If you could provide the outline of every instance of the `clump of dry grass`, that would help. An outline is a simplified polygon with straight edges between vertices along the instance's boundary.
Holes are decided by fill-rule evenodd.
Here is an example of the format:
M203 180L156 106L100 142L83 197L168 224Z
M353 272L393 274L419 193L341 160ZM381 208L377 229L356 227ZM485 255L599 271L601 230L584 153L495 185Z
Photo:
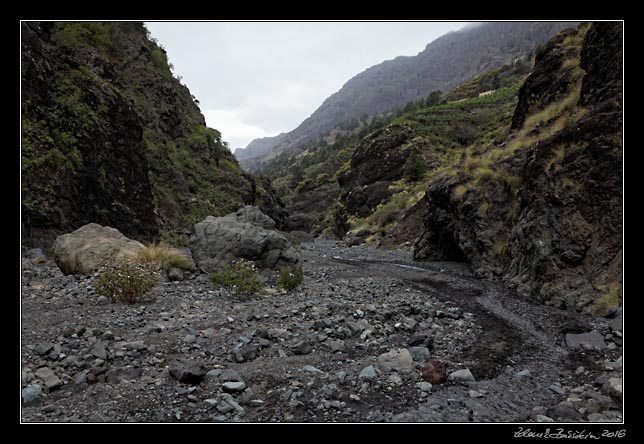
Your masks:
M140 250L137 256L140 261L157 264L162 268L166 270L172 267L175 267L183 269L191 269L192 265L188 259L175 249L162 242L160 243L147 245L144 249Z
M594 302L592 307L592 311L595 316L606 316L611 310L620 306L620 298L619 291L618 287L613 287L605 294L599 298Z

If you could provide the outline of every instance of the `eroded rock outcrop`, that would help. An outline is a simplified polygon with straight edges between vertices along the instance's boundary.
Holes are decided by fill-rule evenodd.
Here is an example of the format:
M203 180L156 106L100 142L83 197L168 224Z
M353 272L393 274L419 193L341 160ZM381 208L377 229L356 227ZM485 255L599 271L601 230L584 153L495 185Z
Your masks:
M622 117L621 103L622 87L622 24L605 22L562 34L538 51L536 67L521 89L513 121L516 131L510 137L536 138L536 142L522 144L520 148L491 166L492 171L467 184L468 177L463 173L431 183L426 193L428 208L423 233L416 244L415 259L456 260L461 252L480 274L500 278L521 293L553 305L589 309L601 297L621 289L622 249L622 150L621 139Z

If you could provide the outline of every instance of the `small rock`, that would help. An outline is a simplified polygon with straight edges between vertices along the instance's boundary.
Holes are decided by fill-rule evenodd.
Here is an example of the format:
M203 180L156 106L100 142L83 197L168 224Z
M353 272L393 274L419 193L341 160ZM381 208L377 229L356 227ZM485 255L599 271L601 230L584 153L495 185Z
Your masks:
M609 380L604 384L604 388L608 394L617 399L621 402L623 397L622 386L622 378L609 378Z
M30 407L37 407L42 404L43 396L43 391L41 385L36 384L26 386L22 391L23 406Z
M271 339L286 339L290 338L291 335L289 331L285 329L275 328L268 330L268 337Z
M336 372L335 375L338 380L342 382L346 377L347 375L347 373L343 371L338 371L340 372Z
M307 365L303 367L303 369L304 371L312 373L323 373L322 370L310 365Z
M414 384L422 391L420 392L430 392L432 387L432 384L424 381Z
M223 394L221 397L221 402L217 405L217 409L221 412L226 413L220 410L220 406L223 402L229 406L234 410L237 415L242 416L245 414L245 409L239 405L231 395L227 394Z
M523 370L518 372L514 375L517 378L531 378L531 376L532 376L530 371L526 369Z
M44 380L53 376L55 376L54 372L48 367L41 367L35 372L35 376L40 379L44 381Z
M391 385L399 386L403 384L403 383L402 379L398 373L392 373L387 380L387 382Z
M233 369L224 369L219 376L220 381L225 382L233 381L234 382L240 382L244 380L241 377L238 372Z
M468 395L472 398L480 398L485 396L481 393L477 391L473 390L469 390L468 393Z
M199 384L205 376L207 372L205 367L202 363L188 360L182 361L174 361L171 365L169 371L170 375L181 382L192 384Z
M212 379L219 378L222 373L222 370L220 369L212 369L206 373L206 378L208 379Z
M575 370L575 374L578 375L583 374L585 372L585 368L582 366L579 367Z
M605 369L610 371L614 370L621 369L623 365L622 362L622 357L619 358L619 359L613 362L609 361L606 361L604 365Z
M250 361L256 359L260 349L260 345L255 343L251 343L243 346L240 349L244 360L246 361Z
M379 367L389 367L397 371L409 372L414 370L414 365L412 357L408 349L395 349L379 356L376 362Z
M402 327L404 330L413 331L417 325L417 321L416 320L412 318L407 317L402 320Z
M543 423L544 422L553 422L555 421L551 418L547 416L543 415L537 415L536 418L537 422Z
M179 268L174 267L170 267L167 272L168 279L171 281L183 281L185 278L184 271Z
M94 412L89 418L89 422L96 423L100 423L109 422L109 418L106 417L97 412Z
M24 253L24 257L25 257L30 260L34 263L42 263L47 262L47 259L45 254L41 248L34 248L29 250Z
M414 361L418 362L423 363L429 360L431 356L430 350L426 347L411 347L408 349Z
M345 350L345 342L342 340L331 340L326 342L325 341L324 346L334 353L337 352L341 352Z
M245 361L243 354L240 348L234 348L232 352L232 354L234 362L241 363Z
M359 377L360 379L367 380L374 380L377 376L375 369L371 364L370 366L366 367L360 372Z
M183 338L183 342L187 344L191 344L196 342L197 339L195 335L189 334Z
M576 410L571 402L563 401L558 404L553 408L548 411L548 415L555 418L559 418L569 420L576 420L580 419L580 415Z
M604 415L599 413L592 413L587 416L588 422L607 422L611 421Z
M243 381L235 382L231 382L233 381L229 382L222 383L222 387L224 391L231 392L239 392L243 391L246 387L246 385Z
M305 340L304 340L297 342L291 349L294 355L306 355L310 353L311 353L312 349L313 349L309 342Z
M40 355L45 355L49 353L53 348L54 344L47 342L37 344L34 348L34 351Z
M107 382L113 384L118 384L124 381L132 381L137 379L141 377L143 371L139 368L131 367L112 367L105 373Z
M606 347L603 335L594 329L593 331L581 334L565 334L565 342L567 347L572 349L579 348L598 349L602 349Z
M147 349L147 347L144 342L145 341L134 341L132 342L124 343L123 345L127 350L140 351Z
M87 381L87 376L85 372L78 372L74 377L74 382L76 385L80 385L86 383Z
M225 414L234 410L234 407L227 402L223 400L219 400L216 406L217 411L221 413Z
M92 347L90 351L91 354L97 358L105 360L107 357L107 355L105 347L105 343L101 341L102 342L96 342Z
M621 332L623 327L623 317L621 311L620 312L615 318L610 321L609 326L613 332Z
M474 377L469 369L462 369L453 372L449 375L448 379L451 380L458 382L475 382L475 378Z
M425 347L429 349L430 352L433 348L433 339L431 333L425 332L419 332L414 334L409 338L408 343L409 347Z
M554 392L558 394L563 395L566 393L566 390L563 388L557 383L553 383L553 384L549 386L549 389Z
M349 336L353 336L358 335L364 330L359 324L352 321L349 321L345 323L349 331Z
M55 411L56 410L56 406L52 404L50 404L41 408L41 411L44 413L51 413Z
M447 377L446 373L447 369L446 363L436 359L432 359L426 363L422 369L421 373L424 380L433 384L441 384L447 381Z

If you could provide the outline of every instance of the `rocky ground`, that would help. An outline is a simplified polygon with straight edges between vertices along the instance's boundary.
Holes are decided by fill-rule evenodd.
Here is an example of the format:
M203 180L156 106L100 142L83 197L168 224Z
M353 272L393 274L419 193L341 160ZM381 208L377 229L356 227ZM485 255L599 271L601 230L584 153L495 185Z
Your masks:
M622 422L622 319L596 319L532 303L492 283L477 279L463 263L414 263L408 250L382 251L363 246L348 248L332 241L317 241L301 245L305 277L303 285L289 294L275 288L245 300L212 287L205 275L179 282L161 282L146 301L133 305L111 303L93 293L92 277L64 276L52 262L36 263L23 258L21 337L22 353L22 421L27 422L429 422Z

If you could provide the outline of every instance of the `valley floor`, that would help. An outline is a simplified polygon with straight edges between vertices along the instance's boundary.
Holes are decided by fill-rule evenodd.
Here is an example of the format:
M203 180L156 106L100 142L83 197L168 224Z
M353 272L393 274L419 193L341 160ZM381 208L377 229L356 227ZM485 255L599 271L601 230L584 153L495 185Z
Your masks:
M477 279L466 265L454 263L414 263L406 250L382 251L364 246L348 248L336 242L319 240L301 245L305 276L303 285L289 294L274 289L244 300L212 287L205 275L181 282L159 283L147 301L130 306L103 301L94 294L90 278L63 276L53 262L35 266L33 279L22 287L22 387L40 385L47 395L21 408L23 422L525 422L553 420L557 422L622 422L621 379L622 334L610 328L608 319L595 319L530 302L495 284ZM453 381L428 387L420 375L427 353L411 345L426 332L434 338L431 358L447 363L447 373L469 368L476 382ZM570 349L564 345L564 334L591 332L603 337L601 349ZM406 372L404 359L379 369L375 362L380 355L396 349L411 349L415 361Z

